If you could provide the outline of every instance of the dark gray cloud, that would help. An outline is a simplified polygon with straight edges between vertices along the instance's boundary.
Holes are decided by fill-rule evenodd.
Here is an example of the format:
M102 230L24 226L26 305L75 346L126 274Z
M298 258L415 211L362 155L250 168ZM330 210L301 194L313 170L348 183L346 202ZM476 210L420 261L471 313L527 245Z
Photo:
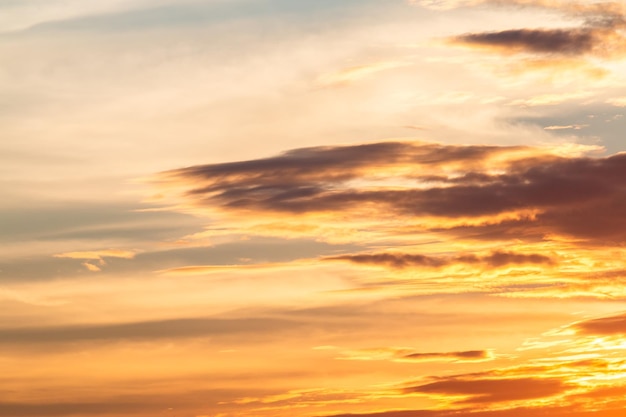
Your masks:
M395 200L405 195L406 191L399 193L392 191L364 191L345 187L346 181L367 177L369 171L413 164L415 171L412 175L419 177L426 173L427 167L453 163L466 164L479 163L488 157L522 148L515 147L505 148L493 146L449 146L434 144L394 142L337 147L318 147L292 150L276 157L239 162L196 166L165 172L158 178L163 181L181 181L187 189L186 195L202 204L216 204L230 208L253 209L299 213L329 210L375 201Z
M555 260L551 257L539 254L525 254L510 252L496 251L488 255L480 256L470 254L451 257L434 257L417 254L395 253L353 254L335 256L322 258L324 260L338 260L351 262L357 264L363 264L380 265L394 268L423 267L435 268L457 264L476 264L493 267L500 267L513 264L532 264L551 265L555 264Z
M519 52L537 54L544 54L556 56L570 56L623 54L624 37L621 32L626 23L624 16L624 9L618 2L604 2L588 4L573 2L569 3L534 1L515 1L504 2L497 0L485 0L484 2L504 6L522 7L527 6L551 9L559 11L568 17L584 21L579 27L556 28L524 28L490 32L469 33L449 38L451 42L464 45L488 48L507 53Z
M167 172L160 176L161 181L182 180L192 187L186 192L189 197L211 204L218 204L229 208L252 209L298 213L336 209L340 206L350 206L393 197L393 193L363 191L337 188L347 181L363 177L369 170L408 164L424 166L452 163L465 163L478 162L505 150L499 147L481 146L451 146L397 142L384 142L371 144L337 147L317 147L292 150L275 157L240 162L195 166Z
M365 208L415 219L434 217L446 219L475 218L512 213L534 213L495 221L429 229L484 239L541 239L553 234L573 236L600 245L626 242L626 218L622 214L626 209L626 153L603 158L567 157L548 156L535 149L536 156L513 160L499 167L501 172L495 174L488 161L489 156L513 154L522 148L506 147L451 146L416 143L385 143L338 147L310 148L291 151L276 157L249 161L191 167L164 173L160 179L178 184L189 204L214 210L283 214L336 213L344 217ZM382 178L399 179L407 181L404 187L387 188L371 185ZM442 166L457 166L454 174L441 175ZM370 186L360 186L355 180L370 181ZM414 258L414 263L430 261ZM400 175L394 168L402 168Z
M325 260L333 260L346 261L358 264L362 264L381 265L395 268L418 267L430 267L435 268L444 266L449 264L448 260L439 258L416 254L384 253L376 254L356 254L344 255L322 258Z
M546 53L568 55L579 55L591 52L601 40L600 36L593 30L589 28L581 29L518 29L495 32L477 33L472 33L458 36L452 39L456 42L471 45L487 46L509 50L513 52L520 51L538 53Z

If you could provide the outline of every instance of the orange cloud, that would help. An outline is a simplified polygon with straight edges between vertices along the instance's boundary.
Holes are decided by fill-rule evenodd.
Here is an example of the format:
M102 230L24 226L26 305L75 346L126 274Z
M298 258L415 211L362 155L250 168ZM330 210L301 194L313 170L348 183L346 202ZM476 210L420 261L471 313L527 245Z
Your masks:
M101 260L104 258L111 257L128 259L132 259L136 254L135 252L126 250L106 249L107 250L90 251L72 252L68 252L54 255L54 257L61 258L81 259L86 260Z
M463 395L463 399L454 402L459 403L491 403L525 400L550 397L562 394L573 387L566 384L559 379L553 378L528 377L524 378L442 378L434 382L405 388L404 393L437 394L454 397Z
M131 259L135 257L136 253L132 251L113 249L104 249L106 250L90 251L69 252L53 255L57 258L64 258L84 260L86 261L81 264L89 271L94 272L99 272L102 270L102 266L106 265L105 259L110 257L115 258ZM97 261L98 265L95 264L88 261Z

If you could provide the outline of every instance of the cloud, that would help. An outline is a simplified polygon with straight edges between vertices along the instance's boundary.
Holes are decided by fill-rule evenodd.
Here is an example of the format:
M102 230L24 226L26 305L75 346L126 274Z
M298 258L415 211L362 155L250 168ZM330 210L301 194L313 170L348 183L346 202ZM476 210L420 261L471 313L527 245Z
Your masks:
M276 157L232 163L195 166L162 173L158 180L182 199L182 205L206 215L224 215L244 225L254 213L254 223L261 223L263 219L320 223L313 216L322 215L327 224L339 227L366 221L377 222L379 228L383 226L380 219L392 215L405 221L404 233L409 233L411 223L421 230L484 239L548 239L552 236L567 236L599 245L626 242L626 220L622 214L626 205L626 154L595 158L564 154L559 157L547 149L523 147L461 146L403 142L384 142L362 145L297 149ZM509 258L510 262L544 262L544 258ZM406 262L427 264L439 262L416 256ZM504 255L495 255L489 262L497 264Z
M489 360L493 358L493 356L491 352L487 350L472 350L468 351L429 353L409 353L401 356L401 360L420 361L455 360L464 362L481 361Z
M395 253L357 254L342 255L322 258L324 260L338 260L351 262L357 264L365 264L378 265L396 268L419 267L438 268L458 264L480 264L492 267L500 267L513 264L527 264L550 265L555 264L555 260L549 256L538 254L525 254L510 252L496 251L488 255L480 256L470 254L460 255L453 257L434 257L417 254Z
M133 259L136 253L133 251L114 249L107 249L105 250L74 252L70 252L58 254L55 254L54 257L59 258L63 258L87 260L81 264L88 270L92 272L101 272L103 266L107 264L104 258L111 258ZM97 261L99 265L94 264L87 261Z
M179 390L180 379L168 379L160 380L156 379L149 384L154 391L147 391L128 389L129 394L121 395L115 393L119 387L104 387L93 390L89 383L83 383L72 388L76 392L81 391L78 399L76 395L56 400L38 397L27 400L25 396L13 401L0 401L0 415L15 417L57 417L80 416L129 416L134 415L142 417L164 414L181 413L185 415L200 415L200 410L206 410L207 405L222 403L227 400L233 400L244 394L253 395L269 394L270 389L205 388L199 387L196 379L194 388ZM145 380L136 380L132 382L134 388L141 386L145 388ZM237 406L228 407L221 405L220 409L236 412ZM157 387L161 384L167 384L168 388L161 393ZM49 392L54 390L48 387Z
M618 315L600 318L578 322L572 326L572 329L581 334L592 335L626 335L626 313Z
M225 192L230 185L249 186L255 191L263 192L267 186L271 191L282 186L317 181L333 182L344 181L361 176L373 167L391 167L409 164L433 166L439 164L459 164L483 161L499 153L525 150L524 146L505 149L495 146L455 146L430 143L394 142L375 143L346 146L330 146L295 149L274 157L238 162L196 166L164 172L157 179L163 181L189 178L205 183L205 187L195 189L191 193L200 194L215 192ZM240 194L238 190L225 196L236 196ZM306 195L305 191L313 192L317 190L304 189L300 195Z
M75 252L70 252L53 255L56 257L61 258L81 259L86 260L96 260L100 261L104 258L109 257L131 259L135 256L135 252L126 250L110 249L93 251Z
M567 130L571 129L576 130L580 130L584 128L590 126L586 124L575 124L573 125L553 125L544 127L544 130Z
M386 62L378 62L365 65L350 67L335 72L322 74L316 80L318 85L322 87L331 87L347 85L371 76L379 72L397 68L409 65L408 63L399 61L388 61Z
M446 40L452 44L491 51L504 54L522 54L546 58L555 66L562 68L561 62L565 60L570 68L573 58L580 58L587 62L589 57L610 59L623 56L626 51L626 39L623 31L626 26L626 8L621 2L588 2L549 0L513 0L509 1L493 0L476 0L474 1L439 2L447 8L487 5L496 7L537 8L559 12L567 18L577 21L577 26L557 28L518 28L494 31L466 33L450 37ZM579 62L575 65L591 78L604 77L605 71L595 66L589 67ZM526 62L522 67L529 70L540 69L531 62ZM422 2L417 2L425 6L430 7ZM548 68L545 63L541 67Z
M344 351L341 352L341 356L336 359L345 360L373 361L380 360L389 360L397 362L434 362L438 361L457 362L483 362L493 360L496 356L489 350L476 350L445 352L429 352L425 353L417 352L413 348L387 347L381 348L372 348ZM320 347L331 350L337 348L333 347Z
M247 333L264 333L292 328L298 325L296 321L281 319L258 318L224 319L214 318L185 318L150 321L112 324L74 325L67 325L40 327L0 328L0 345L34 345L60 343L116 341L124 340L128 341L219 336Z
M547 355L538 360L534 359L526 364L471 373L428 378L420 381L400 384L402 395L421 395L440 402L440 406L432 410L385 411L360 414L340 414L332 417L364 416L371 417L418 417L425 416L442 417L455 416L506 417L525 416L536 417L555 416L580 417L595 416L616 417L620 415L618 410L624 406L623 396L626 385L605 384L607 375L612 379L621 375L623 360L617 358L572 360L572 351L562 346L563 351L551 346L544 351ZM457 352L462 356L481 356L481 351ZM616 346L615 352L622 351ZM576 340L566 341L575 344Z
M597 45L601 43L600 35L590 29L516 29L496 32L478 33L473 33L457 36L451 40L456 43L501 49L508 52L520 52L545 53L567 55L580 55L592 52Z
M489 403L524 400L549 397L561 394L571 388L558 379L548 378L529 378L510 378L476 379L445 378L436 382L405 388L404 393L441 394L451 396L463 395L468 397L457 402L460 403Z

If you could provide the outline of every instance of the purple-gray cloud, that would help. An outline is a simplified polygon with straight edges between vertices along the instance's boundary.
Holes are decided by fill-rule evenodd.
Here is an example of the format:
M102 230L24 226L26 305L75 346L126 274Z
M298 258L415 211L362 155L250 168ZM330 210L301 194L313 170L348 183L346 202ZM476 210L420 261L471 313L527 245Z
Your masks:
M591 52L600 41L599 36L591 29L586 28L582 29L518 29L495 32L473 33L461 35L453 38L454 42L471 45L495 47L509 50L513 52L518 51L567 55L579 55Z
M578 2L514 1L504 2L497 0L485 0L484 3L489 3L501 6L527 6L543 8L560 11L566 16L584 21L578 27L556 28L523 28L489 32L469 33L456 36L449 38L450 42L470 46L486 47L504 52L519 52L558 56L607 55L615 53L623 53L624 38L621 30L626 26L625 11L623 5L611 1L587 4Z
M475 360L481 360L488 359L490 356L489 352L484 350L473 350L469 351L448 352L428 353L414 353L406 354L401 356L402 359L417 360L447 359L451 359L466 360L470 361Z
M525 254L501 251L496 251L488 255L480 256L468 254L451 257L434 257L417 254L395 253L349 254L322 258L324 260L334 260L345 261L357 264L363 264L378 265L401 269L411 267L418 267L437 268L457 264L476 264L493 267L500 267L513 264L530 264L551 265L555 264L555 260L549 256L538 254Z
M429 230L460 236L496 240L521 239L542 239L552 235L567 235L597 245L626 244L626 153L599 158L549 156L538 149L511 147L451 146L419 143L385 142L365 145L298 149L270 158L232 163L196 166L163 173L160 178L177 186L190 206L245 214L249 216L268 214L297 216L313 213L333 213L345 220L364 209L388 215L392 214L416 220L424 219L424 227L428 228L427 218L432 217L443 219L480 218L519 213L502 219L447 226L433 226ZM501 162L497 173L493 172L488 159L497 155L511 156L509 162ZM386 178L405 181L405 186L392 188L377 185L379 180ZM417 256L407 262L428 264L439 262ZM493 264L507 261L503 254L490 259ZM522 150L536 155L528 157L514 157ZM441 174L449 166L455 166L452 174ZM525 259L539 263L544 259Z

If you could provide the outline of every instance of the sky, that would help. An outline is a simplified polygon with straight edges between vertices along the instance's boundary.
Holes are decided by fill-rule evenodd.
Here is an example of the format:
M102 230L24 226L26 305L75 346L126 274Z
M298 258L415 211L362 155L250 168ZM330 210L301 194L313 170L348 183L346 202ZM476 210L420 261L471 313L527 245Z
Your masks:
M557 0L0 0L0 325L0 415L15 417L558 417L620 417L626 405L626 146L626 3L619 1Z

